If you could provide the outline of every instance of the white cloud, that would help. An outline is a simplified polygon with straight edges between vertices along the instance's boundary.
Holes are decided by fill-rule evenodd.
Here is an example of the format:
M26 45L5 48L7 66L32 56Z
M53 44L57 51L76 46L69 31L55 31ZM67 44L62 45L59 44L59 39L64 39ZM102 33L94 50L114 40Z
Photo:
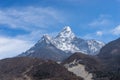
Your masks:
M109 25L113 22L109 19L108 18L112 16L107 15L100 15L99 18L96 19L88 24L90 26L97 27L98 26L102 26L100 27Z
M92 39L101 40L101 39L103 36L102 37L103 33L102 31L98 31L95 33L91 33L87 34L81 38L88 39Z
M11 57L19 54L24 51L25 51L31 47L33 44L35 40L35 42L40 39L43 34L48 33L47 29L55 26L56 27L55 25L58 24L64 23L65 20L64 17L63 17L61 12L56 10L52 8L48 8L34 7L25 7L23 8L11 8L3 9L5 10L0 9L0 25L3 24L1 25L6 25L6 27L12 28L15 29L13 28L21 29L25 30L29 32L28 34L18 34L14 37L8 38L10 37L6 37L1 34L0 37L0 59L2 58ZM1 26L0 27L4 27L5 26ZM55 32L52 33L55 34ZM2 36L4 37L1 37Z
M109 24L109 20L103 19L102 20L98 20L94 21L88 25L92 26L104 26L108 24Z
M0 59L6 58L9 57L13 57L27 50L31 47L39 40L40 40L40 39L43 34L44 32L44 34L48 32L46 32L42 30L43 31L38 30L37 31L33 31L29 34L19 35L15 37L10 37L0 36ZM51 35L56 35L56 31L55 33L48 34Z
M103 32L101 31L97 31L96 34L98 36L102 36L103 34Z
M119 25L113 29L112 32L114 35L120 35L120 25Z
M26 7L22 8L18 9L20 8L13 9L15 8L10 8L2 10L0 10L0 24L8 25L8 27L15 28L20 28L28 30L33 30L47 28L45 27L56 25L54 24L62 23L64 22L64 18L62 17L62 13L59 12L61 11L58 11L52 8L48 8L34 7Z
M4 37L0 37L0 59L8 57L12 57L17 55L20 54L20 53L25 51L30 48L33 44L32 42L28 41L21 40L16 38L10 38Z
M97 31L95 32L86 34L86 35L81 38L88 39L93 39L101 41L105 41L104 38L104 36L107 34L103 31Z
M24 40L36 41L40 39L42 35L48 33L46 31L42 30L37 30L35 31L30 32L32 33L21 35L17 35L16 38Z

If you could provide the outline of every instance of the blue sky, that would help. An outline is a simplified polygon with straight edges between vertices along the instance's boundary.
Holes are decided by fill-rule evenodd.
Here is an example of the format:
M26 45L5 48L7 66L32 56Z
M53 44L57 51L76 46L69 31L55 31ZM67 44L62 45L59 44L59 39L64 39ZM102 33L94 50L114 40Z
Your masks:
M38 41L43 34L47 34L55 36L64 26L70 26L75 34L78 36L82 38L89 39L94 39L102 41L107 43L108 42L113 40L119 38L120 34L120 0L0 0L0 58L2 58L14 56L28 49L37 41Z

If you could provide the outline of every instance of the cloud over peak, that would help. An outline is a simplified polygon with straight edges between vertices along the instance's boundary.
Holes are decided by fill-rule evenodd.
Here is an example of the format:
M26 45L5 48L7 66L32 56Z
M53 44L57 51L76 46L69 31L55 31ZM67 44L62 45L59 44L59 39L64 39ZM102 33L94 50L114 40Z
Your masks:
M101 26L101 27L110 25L112 22L109 18L112 16L108 15L102 15L104 14L101 15L90 23L87 25L94 27L96 27Z
M52 8L47 7L49 8L35 7L26 7L24 8L11 8L3 10L0 10L0 24L5 25L9 26L7 27L16 28L20 28L28 30L32 30L40 28L45 28L49 25L50 27L50 25L52 26L58 23L62 23L64 20L64 19L60 13L60 12Z
M112 32L114 35L120 35L120 25L119 25L113 29Z
M17 55L21 53L22 52L23 52L29 48L31 48L29 47L33 45L33 43L32 42L18 39L16 38L12 38L4 37L0 37L0 56L1 54L0 59L8 57L12 57Z
M102 36L103 34L103 32L101 31L97 31L96 34L98 36Z

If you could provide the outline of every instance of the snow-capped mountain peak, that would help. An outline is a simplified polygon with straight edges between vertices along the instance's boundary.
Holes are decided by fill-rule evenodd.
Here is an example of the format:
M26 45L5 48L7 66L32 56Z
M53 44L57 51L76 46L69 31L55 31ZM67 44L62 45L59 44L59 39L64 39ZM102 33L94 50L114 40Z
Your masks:
M52 38L48 35L46 34L44 34L42 38L42 39L49 40Z
M70 27L69 26L65 26L62 31L58 33L58 35L54 38L52 38L48 35L43 35L43 36L40 41L41 42L42 40L42 44L44 41L46 45L47 42L47 44L51 44L55 46L57 48L67 53L69 52L73 53L78 52L86 53L84 54L96 55L99 51L104 45L104 43L93 39L89 40L86 40L79 38L76 36L75 35L72 31Z
M71 31L71 30L70 26L65 26L63 30L66 31Z
M57 34L59 35L56 36L56 38L69 38L73 39L75 36L75 34L74 34L69 26L65 26L61 32Z
M38 42L39 43L43 42L43 41L48 44L52 43L51 42L51 38L52 39L49 35L45 34L44 34Z
M19 56L35 56L33 57L37 56L36 57L38 56L43 58L52 59L52 60L55 59L57 60L58 58L59 60L64 58L64 56L66 56L71 55L71 54L76 52L80 52L91 55L96 55L99 51L104 45L104 43L94 40L88 40L82 39L76 36L75 35L72 31L70 27L69 26L65 26L67 27L64 27L62 31L58 33L59 34L55 37L51 37L48 35L43 35L43 37L31 48L24 53Z

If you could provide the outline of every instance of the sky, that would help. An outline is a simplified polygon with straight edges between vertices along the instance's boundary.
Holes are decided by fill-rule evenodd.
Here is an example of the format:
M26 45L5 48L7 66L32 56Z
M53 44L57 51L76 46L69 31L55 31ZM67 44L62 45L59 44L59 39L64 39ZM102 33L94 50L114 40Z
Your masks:
M60 30L66 26L70 26L73 32L79 37L85 39L94 39L107 43L120 37L120 0L0 0L0 59L4 58L9 57L15 56L25 51L35 44L41 37L44 34L48 34L51 36L55 36Z

